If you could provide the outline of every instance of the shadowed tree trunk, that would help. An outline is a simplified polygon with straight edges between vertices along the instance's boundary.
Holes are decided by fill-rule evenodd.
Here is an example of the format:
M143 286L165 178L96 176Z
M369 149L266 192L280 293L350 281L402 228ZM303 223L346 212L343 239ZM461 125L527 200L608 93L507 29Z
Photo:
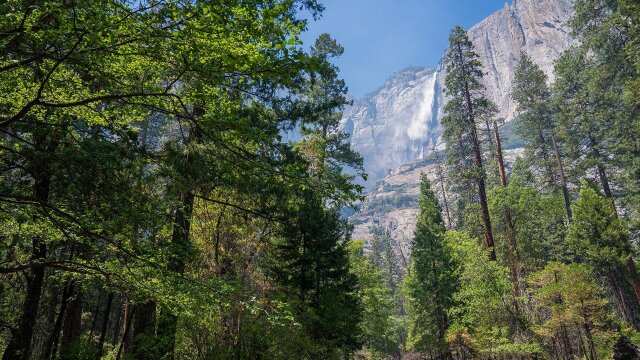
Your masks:
M80 338L82 321L83 299L83 293L80 285L76 283L71 286L71 297L66 308L63 325L62 337L60 343L61 353L65 354L69 353L73 346Z
M563 166L562 161L554 132L552 130L551 135L551 140L559 178L562 190L567 218L568 222L571 222L572 218L571 205L570 196L567 185Z
M465 80L464 87L469 126L470 128L472 146L474 155L475 172L474 177L477 183L478 191L482 213L482 218L484 225L484 235L485 243L489 250L489 256L490 260L495 261L496 257L494 242L485 186L484 171L482 160L482 156L477 131L474 108L469 87L469 83ZM463 78L467 78L464 62L460 61ZM457 48L459 58L463 59L464 55L459 44Z
M41 264L47 257L47 245L41 235L35 235L32 239L31 260L32 264L26 276L27 280L27 288L17 329L13 333L3 355L3 360L29 359L31 355L31 344L44 282L45 266ZM49 195L51 183L52 170L50 161L43 154L51 154L58 148L58 140L49 138L50 129L44 125L33 130L34 147L37 154L32 164L32 175L34 180L33 191L34 198L39 202L45 204L49 202ZM36 223L41 215L33 215L33 219Z
M156 304L154 301L150 301L143 304L137 304L134 306L133 327L131 334L133 346L132 355L133 358L139 360L154 359L154 354L153 349L159 345L155 334L156 316L155 318Z
M57 351L57 348L62 328L62 324L66 310L67 304L72 290L70 282L67 282L64 287L62 296L60 304L60 309L57 315L52 332L46 346L45 351L42 355L42 359L54 358Z
M98 346L99 356L101 356L103 351L104 344L108 328L113 300L114 298L114 293L110 292L108 296L104 314Z

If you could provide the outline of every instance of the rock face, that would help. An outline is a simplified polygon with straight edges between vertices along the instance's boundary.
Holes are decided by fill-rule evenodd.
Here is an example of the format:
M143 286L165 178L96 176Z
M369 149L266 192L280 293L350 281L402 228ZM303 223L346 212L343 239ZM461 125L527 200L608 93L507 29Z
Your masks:
M393 170L385 177L377 183L375 187L369 193L366 200L360 207L360 211L350 219L354 226L353 239L365 239L365 249L369 249L370 241L377 229L389 231L399 248L395 249L399 256L405 256L409 254L409 244L416 226L417 211L417 201L419 196L420 174L424 172L433 181L435 177L434 162L426 159L421 159Z
M435 176L433 169L434 163L425 157L431 148L438 143L441 133L439 122L443 115L445 70L442 62L436 69L416 67L410 67L392 76L384 86L360 100L344 112L343 128L351 133L351 146L363 155L369 178L367 185L369 193L359 212L351 218L355 226L353 238L371 240L374 230L388 230L399 245L398 255L404 257L409 254L409 244L415 229L420 173L425 172L432 181ZM553 82L553 61L573 43L567 23L573 13L573 0L514 0L503 8L472 27L468 32L485 70L484 82L487 97L498 106L500 116L508 122L513 119L516 108L511 98L512 84L516 65L522 51L527 52ZM505 153L506 162L512 162L516 155L522 151L517 138ZM512 123L507 123L500 132L512 132Z
M409 67L393 75L381 88L357 101L343 112L342 128L351 133L351 146L363 155L369 179L365 185L370 189L390 170L423 157L437 142L441 133L439 121L442 117L445 100L444 89L445 70L442 63L434 69L422 67ZM567 22L573 13L573 0L513 0L512 4L505 4L504 8L491 15L471 28L468 32L486 72L484 79L486 94L499 108L499 116L509 121L514 117L515 106L511 98L512 84L516 65L522 51L527 52L553 81L553 62L572 42Z
M513 0L512 4L505 4L504 8L491 15L468 30L468 34L475 47L485 70L484 84L486 88L486 95L497 105L500 112L499 116L509 121L513 118L516 109L511 97L515 68L522 52L526 52L541 68L553 82L553 64L562 52L572 44L573 40L570 33L568 22L573 14L573 8L574 0ZM441 89L444 84L444 75L438 79ZM438 115L441 116L442 106Z
M377 182L376 186L370 191L365 202L361 204L360 211L350 218L354 228L352 238L365 240L365 249L368 249L374 233L389 232L397 245L396 253L399 258L406 258L410 253L410 243L415 231L418 212L418 201L420 190L420 179L421 173L426 174L432 185L432 189L443 203L441 187L436 178L436 162L425 158L401 166L389 172L384 178ZM505 148L504 155L507 166L511 165L517 156L522 155L523 147ZM450 205L453 201L451 194L447 194Z
M351 146L363 156L365 168L369 176L369 187L383 177L388 170L422 157L425 147L438 137L437 120L435 113L437 71L430 68L420 67L409 67L391 76L383 86L357 101L343 112L342 127L351 134Z

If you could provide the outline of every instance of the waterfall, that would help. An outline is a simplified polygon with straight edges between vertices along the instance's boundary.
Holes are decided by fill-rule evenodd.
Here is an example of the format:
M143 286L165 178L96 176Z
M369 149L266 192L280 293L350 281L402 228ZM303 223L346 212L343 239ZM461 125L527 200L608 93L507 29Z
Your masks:
M425 81L422 93L421 101L417 107L416 112L412 114L410 121L406 130L406 134L411 144L411 153L414 160L421 158L424 153L424 146L427 141L429 126L433 117L435 97L436 96L435 91L436 81L438 72L434 71L429 80Z

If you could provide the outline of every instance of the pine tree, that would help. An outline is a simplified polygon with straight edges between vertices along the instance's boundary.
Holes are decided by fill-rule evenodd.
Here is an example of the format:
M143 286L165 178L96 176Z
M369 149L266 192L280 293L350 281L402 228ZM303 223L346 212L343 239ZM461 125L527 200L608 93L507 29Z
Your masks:
M536 169L540 169L543 174L543 180L551 187L557 187L558 180L565 202L565 207L568 221L571 221L570 197L565 177L563 162L555 132L555 112L552 107L551 92L547 84L547 77L544 73L531 59L526 53L522 53L515 72L513 99L517 102L518 120L518 134L528 140L525 153L527 161Z
M330 358L336 356L336 352L347 354L358 347L361 338L358 325L362 310L356 293L357 279L350 271L347 247L349 243L349 229L337 210L325 209L322 199L309 190L304 192L298 200L300 204L296 206L294 221L288 226L281 229L281 237L276 244L273 260L272 270L275 279L286 295L294 301L297 317L307 335L315 345L311 352L315 358Z
M318 192L311 189L301 189L298 205L293 206L293 223L282 230L282 240L276 248L276 260L274 270L278 282L297 303L297 313L306 331L317 347L312 352L317 357L335 357L336 350L348 354L360 345L359 322L362 310L356 294L357 280L349 269L349 259L347 250L350 240L350 225L340 218L339 208L355 199L362 187L352 183L354 176L343 173L343 167L347 166L362 171L362 158L350 148L346 134L338 130L341 114L339 110L347 103L345 82L339 78L337 68L329 62L331 58L342 54L343 48L327 34L322 34L316 41L311 54L320 65L317 72L312 72L299 91L304 109L301 121L301 140L293 147L307 163L311 180L320 189L330 189L336 192ZM335 188L325 184L336 184Z
M441 208L426 175L422 174L421 179L419 205L419 212L417 220L415 234L411 244L412 261L410 274L407 280L409 317L411 326L409 330L410 342L415 350L435 352L439 358L451 358L445 338L450 323L448 313L453 304L453 297L456 287L456 281L450 252L444 241L445 228Z
M305 81L299 94L303 100L303 115L301 120L300 129L303 140L296 144L296 148L309 163L311 172L315 179L321 183L340 184L342 194L358 193L364 189L352 181L358 176L366 180L366 174L364 174L362 157L352 149L348 140L350 135L339 129L340 121L342 117L341 109L350 103L346 97L347 90L344 80L339 78L338 68L330 62L334 58L340 57L345 49L324 32L316 40L310 54L321 64L317 73L310 73L310 78ZM356 175L349 175L342 171L346 168L353 170ZM324 194L327 198L336 197L335 194ZM342 203L353 199L344 198ZM343 204L332 204L338 206Z
M634 288L631 283L630 275L625 276L624 268L632 255L632 249L629 243L628 230L612 208L609 200L598 194L595 190L583 185L577 202L573 204L574 220L569 227L567 241L572 244L575 253L592 267L606 283L615 300L617 306L624 319L637 328L638 324L638 312L637 287L635 296L627 296L634 293Z
M458 169L464 171L467 182L475 183L479 200L484 228L484 236L485 244L490 250L489 257L495 261L494 241L487 202L485 178L486 174L483 165L483 159L481 145L476 123L495 108L483 94L484 88L480 81L483 75L480 62L472 44L464 30L458 26L452 30L449 40L450 44L446 57L446 67L447 73L445 83L447 96L450 98L445 106L445 116L442 122L446 142L449 149L457 148L457 153L448 150L448 157L455 157L457 162L465 164ZM464 150L467 144L471 145L473 164L468 164L468 159Z
M567 265L551 261L544 269L532 275L533 290L532 294L538 308L544 314L540 326L536 328L538 334L552 342L560 345L553 348L556 356L566 358L575 356L590 359L597 359L597 354L596 344L600 342L598 338L610 336L613 330L609 324L608 303L603 296L603 289L596 283L591 271L586 265L574 264Z

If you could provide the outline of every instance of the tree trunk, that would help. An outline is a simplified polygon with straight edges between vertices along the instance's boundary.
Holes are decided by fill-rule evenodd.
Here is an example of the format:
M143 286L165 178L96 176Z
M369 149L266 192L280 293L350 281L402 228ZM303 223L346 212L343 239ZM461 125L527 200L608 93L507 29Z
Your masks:
M72 285L71 290L71 297L65 312L65 317L64 317L61 343L61 354L67 354L71 349L73 344L80 339L81 331L81 324L83 304L83 297L82 290L77 283Z
M634 329L638 330L638 324L633 313L631 312L625 299L624 290L621 285L616 275L617 271L609 267L606 271L606 276L608 279L608 286L614 297L615 302L622 318L630 324L631 324Z
M474 160L476 173L474 176L477 183L484 226L484 235L485 243L489 251L489 260L496 261L496 255L490 217L487 200L484 176L484 170L482 162L482 156L478 137L473 104L471 99L471 95L468 82L464 81L464 89L468 114L469 125L471 132L471 138L474 155ZM466 71L464 66L464 62L460 63L463 76L466 79ZM463 54L459 45L458 52L461 60L463 58Z
M126 311L126 303L123 302L125 301L121 301L117 303L119 304L116 309L116 321L113 327L114 331L113 332L113 336L111 340L111 343L115 345L118 341L118 339L120 335L120 331L124 314Z
M96 297L96 302L95 307L93 313L91 326L89 334L87 338L87 344L91 344L93 339L95 328L97 324L101 302L101 296L97 296L99 297Z
M598 162L597 166L598 173L601 183L605 197L610 198L608 199L613 199L613 196L606 171L600 161L603 160L594 138L589 134L589 141L593 158ZM616 210L614 204L614 210Z
M98 344L98 356L102 356L104 344L108 328L111 310L114 297L114 293L110 292L107 299L107 302L104 314L103 322L102 323L100 336Z
M153 355L149 350L154 346L159 346L155 334L155 320L156 304L154 301L150 301L143 304L135 304L133 312L133 330L131 333L131 339L133 343L132 358L138 360L153 359Z
M585 317L584 327L586 336L588 341L589 352L591 360L597 360L597 354L594 343L591 328L588 321L588 318Z
M13 333L3 355L3 360L29 359L31 355L31 342L38 312L42 289L44 283L45 267L39 263L45 260L47 255L46 241L39 235L35 235L32 240L31 260L32 264L27 275L27 288L17 329ZM44 204L48 204L52 173L50 161L40 158L37 153L33 164L34 196L37 201ZM46 138L50 129L43 127L33 130L34 146L36 152L41 152L53 153L58 145L58 141ZM34 223L38 220L39 216L34 214Z
M444 180L444 176L443 171L440 164L438 162L438 171L439 181L443 198L445 213L447 221L447 229L450 230L452 229L452 222L447 198L445 185Z
M124 319L124 329L123 333L122 340L118 349L116 360L120 360L122 354L130 354L132 347L131 334L131 330L136 308L134 305L125 302Z
M495 145L496 157L498 161L498 170L499 174L500 182L503 187L507 187L507 179L504 162L503 153L499 131L497 123L494 119L493 122L493 128L495 139Z
M505 208L504 213L505 220L507 227L507 237L509 242L507 247L509 267L512 286L512 291L515 297L520 296L519 276L518 267L517 245L515 229L510 210L511 209ZM495 120L493 122L493 130L495 138L495 150L498 163L498 169L501 186L507 188L507 179L503 154L498 126Z
M72 286L70 282L67 282L64 287L58 315L54 324L53 330L47 344L45 351L42 356L42 359L47 359L54 358L57 351L57 347L60 335L62 328L62 323L66 309L69 298L71 296Z
M556 181L554 176L551 168L550 170L548 166L549 162L549 154L547 153L546 142L544 135L541 129L538 132L538 138L540 142L541 145L542 155L545 165L545 170L546 174L544 175L548 176L548 180L549 186L554 187L555 187Z
M189 187L180 192L179 206L176 210L173 227L172 240L173 246L178 250L178 254L174 254L169 265L170 270L180 274L184 272L185 262L184 254L188 252L190 247L190 229L195 197L195 193L193 187ZM177 316L164 309L159 317L158 336L161 344L160 353L172 359L175 346L175 336L177 328ZM198 143L202 136L201 131L196 124L188 140L188 144ZM188 153L185 161L187 169L191 169L194 159L192 155ZM203 109L197 107L194 111L195 116L200 116L204 113Z
M567 185L563 166L556 139L554 132L552 130L551 134L551 138L554 155L556 161L557 169L563 194L565 206L567 217L568 222L571 222L572 217L570 196Z

